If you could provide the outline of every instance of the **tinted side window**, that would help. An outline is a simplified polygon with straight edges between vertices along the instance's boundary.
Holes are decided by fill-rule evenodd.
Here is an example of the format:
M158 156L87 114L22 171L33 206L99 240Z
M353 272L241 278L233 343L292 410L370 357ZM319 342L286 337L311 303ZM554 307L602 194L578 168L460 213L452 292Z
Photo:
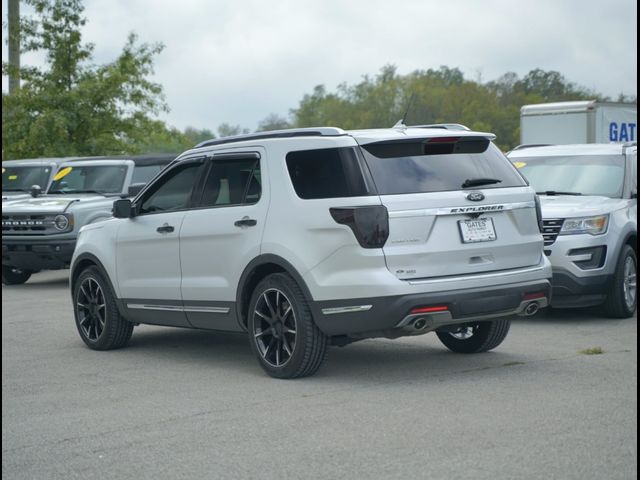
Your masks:
M172 170L162 177L155 183L150 191L146 193L139 210L139 214L167 211L174 211L184 209L189 207L193 190L198 180L202 165L201 163L190 163Z
M367 183L367 177L356 148L346 147L348 148L338 148L288 152L286 159L288 170L295 190L298 196L303 199L314 199L363 196L373 194L373 189Z
M257 203L261 194L261 181L259 160L255 159L242 160L214 161L205 183L203 194L200 206L207 207L230 205L250 204Z

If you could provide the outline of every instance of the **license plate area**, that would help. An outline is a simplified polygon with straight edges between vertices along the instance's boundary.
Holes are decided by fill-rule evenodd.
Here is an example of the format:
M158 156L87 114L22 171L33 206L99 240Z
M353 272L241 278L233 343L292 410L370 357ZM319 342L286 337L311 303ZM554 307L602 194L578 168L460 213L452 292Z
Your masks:
M475 243L496 241L497 237L494 226L493 219L489 218L478 218L476 219L462 220L458 221L459 231L460 229L461 238L463 243Z

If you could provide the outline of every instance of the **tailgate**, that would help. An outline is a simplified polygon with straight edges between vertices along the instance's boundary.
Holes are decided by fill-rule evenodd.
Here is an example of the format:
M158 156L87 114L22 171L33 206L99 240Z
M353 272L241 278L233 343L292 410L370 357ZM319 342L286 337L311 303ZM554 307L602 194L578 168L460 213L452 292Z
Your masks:
M381 196L382 203L388 208L390 235L384 247L384 252L389 270L400 279L415 279L474 274L493 271L513 269L536 265L540 262L542 251L542 239L538 226L534 199L528 188L481 190L485 197L484 201L472 202L467 199L468 192L463 191Z

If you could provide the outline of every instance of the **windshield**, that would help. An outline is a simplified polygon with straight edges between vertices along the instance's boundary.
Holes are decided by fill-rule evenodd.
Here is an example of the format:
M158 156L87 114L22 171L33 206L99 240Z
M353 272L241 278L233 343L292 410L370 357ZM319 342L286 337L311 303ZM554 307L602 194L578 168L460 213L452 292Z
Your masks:
M534 189L540 193L551 191L571 193L596 196L621 197L623 191L625 170L624 155L608 155L586 156L580 156L524 157L513 158L514 164L529 181Z
M420 154L405 155L399 152L411 150L411 146L397 144L383 145L365 145L363 149L366 160L380 195L384 195L454 191L470 188L484 189L518 187L527 185L522 178L496 146L486 141L485 145L480 144L465 147L468 153L456 153L464 148L451 148L441 144L436 144L436 148L431 148L432 152L426 150Z
M38 185L44 189L48 184L51 167L47 166L2 166L2 192L17 191L22 191L30 189L34 185Z
M47 193L95 193L110 194L121 193L127 171L127 165L92 166L61 166L56 175Z

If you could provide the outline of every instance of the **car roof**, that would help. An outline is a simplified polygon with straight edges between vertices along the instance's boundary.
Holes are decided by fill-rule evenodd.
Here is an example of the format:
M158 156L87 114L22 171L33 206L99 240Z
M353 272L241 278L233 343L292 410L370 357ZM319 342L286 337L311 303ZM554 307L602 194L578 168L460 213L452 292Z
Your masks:
M145 155L133 155L111 156L89 157L75 159L69 162L77 165L80 161L80 165L107 165L110 163L124 163L131 160L136 166L152 166L156 165L163 166L168 164L177 157L175 154L147 154Z
M54 157L50 158L31 158L25 159L7 160L2 162L3 165L12 166L35 166L55 164L58 165L67 162L75 161L84 158L82 157Z
M495 134L484 132L474 132L461 125L455 124L441 124L421 126L407 126L398 124L392 128L350 130L346 131L336 127L321 127L299 128L246 134L205 141L198 144L192 150L208 147L254 142L258 140L266 142L280 141L299 142L304 139L331 138L351 138L360 144L365 144L383 141L393 141L440 137L484 137L491 140L495 139Z
M133 161L136 166L159 165L164 165L168 164L178 156L175 154L146 154L142 155L125 155L105 156L85 158L84 160L116 161L130 160Z
M25 166L33 166L53 163L59 165L70 162L105 161L132 160L134 164L139 166L156 165L164 165L168 164L178 156L175 154L163 154L126 155L104 156L66 157L36 158L12 160L7 160L2 162L3 165L12 166L20 165Z
M628 148L636 148L636 147L618 143L616 144L575 144L561 145L533 146L529 147L523 146L508 153L508 158L513 158L543 156L568 156L591 155L621 155Z

